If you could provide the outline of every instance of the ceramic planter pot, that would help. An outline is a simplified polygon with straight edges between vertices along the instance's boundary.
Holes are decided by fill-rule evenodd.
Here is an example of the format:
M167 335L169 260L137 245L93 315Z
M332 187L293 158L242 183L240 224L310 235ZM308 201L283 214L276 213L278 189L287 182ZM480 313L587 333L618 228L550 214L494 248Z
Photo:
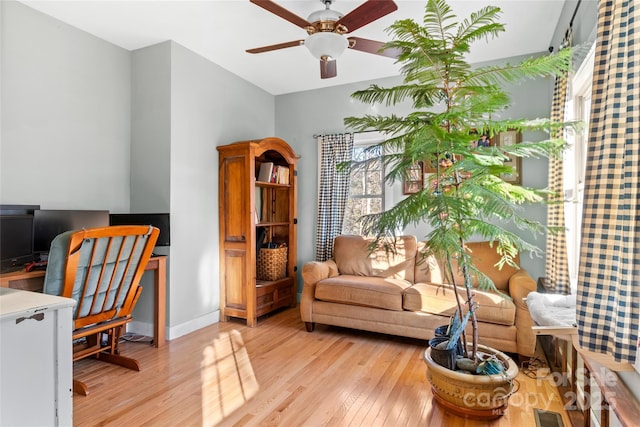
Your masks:
M479 345L479 350L485 353L494 355L506 366L506 370L503 374L489 375L474 375L448 369L442 366L433 360L433 348L428 348L424 354L424 360L427 366L427 378L432 386L433 395L437 402L451 412L464 417L485 420L496 419L503 415L507 409L509 397L513 394L513 382L519 371L517 364L505 354L490 347Z

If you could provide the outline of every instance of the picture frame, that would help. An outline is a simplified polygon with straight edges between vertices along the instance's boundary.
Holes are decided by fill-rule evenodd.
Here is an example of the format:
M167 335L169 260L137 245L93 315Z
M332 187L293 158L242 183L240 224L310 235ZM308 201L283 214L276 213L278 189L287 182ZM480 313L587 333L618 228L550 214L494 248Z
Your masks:
M403 180L403 194L406 195L413 194L419 192L423 187L423 175L424 165L422 161L414 163L410 168L407 169L405 176Z
M512 167L514 173L502 174L501 178L507 182L518 185L522 185L522 158L513 156L508 156L509 160L505 161L504 164ZM522 142L522 134L516 130L508 130L499 133L494 136L496 142L496 146L501 147L505 147Z
M472 147L474 148L482 146L487 147L494 146L496 138L495 137L491 138L487 132L480 132L475 128L470 131L470 135L475 135L478 137L472 143Z

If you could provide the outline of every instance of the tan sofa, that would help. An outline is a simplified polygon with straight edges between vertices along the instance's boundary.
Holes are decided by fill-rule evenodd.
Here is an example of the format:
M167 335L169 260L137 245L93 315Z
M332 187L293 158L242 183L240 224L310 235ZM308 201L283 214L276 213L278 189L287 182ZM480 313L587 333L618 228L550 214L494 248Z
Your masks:
M432 338L436 327L447 323L457 307L452 285L443 284L442 266L432 258L423 260L415 236L402 236L398 240L396 253L391 253L381 247L371 252L368 247L371 241L358 236L341 235L334 239L334 258L325 262L307 262L302 271L304 286L300 304L301 316L308 330L312 332L316 323L424 339ZM517 269L506 266L500 271L494 266L500 258L487 242L468 243L476 267L492 279L497 288L512 298L505 298L495 292L476 290L476 300L479 304L478 316L480 342L503 351L531 357L535 350L536 337L532 330L533 322L523 299L528 293L536 290L536 283L524 269Z

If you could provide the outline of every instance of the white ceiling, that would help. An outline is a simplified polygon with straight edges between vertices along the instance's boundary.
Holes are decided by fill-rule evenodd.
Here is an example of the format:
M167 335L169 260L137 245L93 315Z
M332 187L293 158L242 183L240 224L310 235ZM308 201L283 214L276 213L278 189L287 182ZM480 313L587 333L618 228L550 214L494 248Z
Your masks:
M128 50L134 50L168 40L172 40L275 95L399 75L399 68L392 59L348 49L337 61L338 76L331 79L320 79L319 62L302 46L258 54L247 54L246 49L306 38L306 31L246 0L160 1L154 0L65 0L23 0L22 3ZM548 49L565 0L449 0L451 7L461 19L484 5L498 6L503 10L502 20L507 30L497 39L488 42L483 41L472 47L469 61L476 62L544 51ZM349 34L384 42L389 39L385 29L397 19L411 18L422 23L425 0L397 1L398 10ZM311 12L324 8L320 0L275 0L278 4L306 20ZM346 14L361 4L364 0L335 0L331 8Z

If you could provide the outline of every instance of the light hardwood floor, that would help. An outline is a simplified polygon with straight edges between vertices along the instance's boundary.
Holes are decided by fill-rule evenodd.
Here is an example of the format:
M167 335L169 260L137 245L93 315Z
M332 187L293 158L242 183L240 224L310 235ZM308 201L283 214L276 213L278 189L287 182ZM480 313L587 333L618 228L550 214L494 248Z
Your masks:
M143 370L136 372L102 362L84 359L74 364L74 374L89 386L90 396L74 396L74 426L214 426L441 426L464 427L489 426L535 426L533 408L560 412L565 426L572 426L551 378L531 379L522 372L518 375L519 390L512 398L506 415L492 422L480 422L459 418L445 412L433 401L422 358L425 346L422 341L319 325L313 333L306 332L297 309L287 309L260 320L258 328L249 328L239 321L219 323L171 341L160 350L143 343L126 342L121 345L122 354L138 358Z

